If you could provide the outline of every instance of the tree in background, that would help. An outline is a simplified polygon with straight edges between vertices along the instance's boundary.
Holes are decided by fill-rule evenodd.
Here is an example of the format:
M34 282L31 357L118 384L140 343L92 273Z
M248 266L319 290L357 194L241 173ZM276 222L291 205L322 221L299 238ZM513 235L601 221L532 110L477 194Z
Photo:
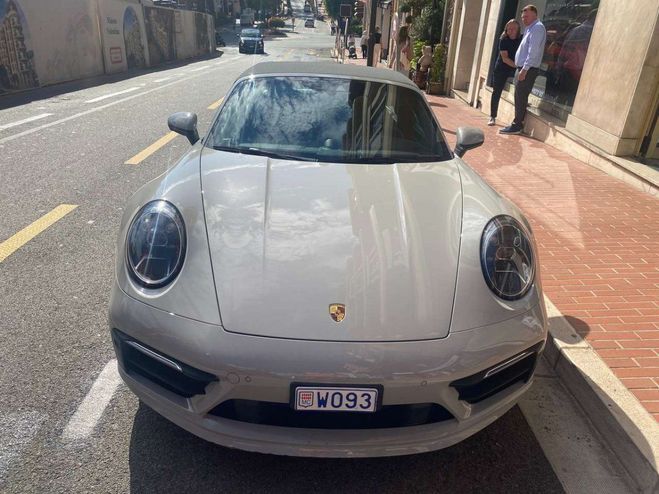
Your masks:
M342 3L354 5L354 1L352 2L345 0L324 0L326 11L331 18L337 19L339 18L340 10L340 6Z
M260 17L262 21L266 17L265 13L269 13L272 14L276 12L279 6L279 0L246 0L246 4L248 8L252 8L255 12L260 10Z
M444 6L445 0L432 0L426 2L418 12L414 19L412 26L412 37L416 40L423 40L432 46L440 39L443 20ZM418 3L420 0L413 0Z

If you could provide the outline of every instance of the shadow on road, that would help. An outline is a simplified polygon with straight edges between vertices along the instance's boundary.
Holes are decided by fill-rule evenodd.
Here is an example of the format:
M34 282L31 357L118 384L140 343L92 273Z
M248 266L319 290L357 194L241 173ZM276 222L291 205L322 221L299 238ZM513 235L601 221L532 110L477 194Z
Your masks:
M317 459L286 457L251 453L220 447L193 436L158 415L141 403L134 420L129 455L131 493L157 492L161 493L262 492L290 493L309 492L367 492L390 493L413 492L486 492L491 493L528 492L563 493L560 484L518 408L514 408L496 423L460 444L438 452L391 458L357 459Z

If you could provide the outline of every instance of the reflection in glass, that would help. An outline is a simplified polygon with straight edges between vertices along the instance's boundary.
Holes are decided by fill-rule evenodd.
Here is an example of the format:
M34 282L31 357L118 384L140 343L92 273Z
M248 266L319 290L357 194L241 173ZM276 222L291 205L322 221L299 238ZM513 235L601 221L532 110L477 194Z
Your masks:
M348 163L378 163L443 161L451 158L448 148L425 100L415 89L378 82L321 77L267 77L246 79L237 85L228 98L212 130L209 145L216 149L233 152L267 155L275 158Z
M547 38L542 67L544 76L538 77L533 93L543 99L543 103L550 105L541 104L541 109L552 109L554 114L565 119L572 108L581 77L599 5L599 0L585 0L578 2L567 0L548 0L542 21L546 28Z

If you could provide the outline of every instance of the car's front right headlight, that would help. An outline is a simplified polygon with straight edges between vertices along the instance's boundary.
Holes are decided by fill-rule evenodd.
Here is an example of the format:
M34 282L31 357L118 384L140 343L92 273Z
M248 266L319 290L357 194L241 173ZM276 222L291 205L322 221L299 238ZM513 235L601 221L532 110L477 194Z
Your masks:
M485 280L490 289L499 297L506 300L516 300L521 298L530 290L535 278L535 259L530 235L522 225L513 216L501 215L491 219L484 229L481 239L481 266Z
M182 267L184 261L186 249L186 235L184 222L178 210L169 202L162 200L157 200L148 203L136 214L128 230L126 242L126 260L129 272L133 280L143 287L150 288L159 288L165 286L175 279Z

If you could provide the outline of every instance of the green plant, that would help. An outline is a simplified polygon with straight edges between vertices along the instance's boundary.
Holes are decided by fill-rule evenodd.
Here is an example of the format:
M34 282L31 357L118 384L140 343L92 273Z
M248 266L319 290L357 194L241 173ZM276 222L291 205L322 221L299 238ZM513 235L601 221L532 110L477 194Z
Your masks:
M443 1L440 1L434 9L432 4L430 4L425 6L414 19L412 26L413 37L416 39L424 39L428 40L430 44L439 40L441 34L443 15Z
M362 25L361 21L355 18L351 18L348 32L349 34L353 34L357 37L361 37L363 29L363 25Z
M422 40L416 40L413 45L413 55L410 61L410 67L415 68L418 60L422 56L423 48L427 43L426 41Z
M442 44L436 44L433 51L432 60L432 65L430 71L430 82L443 82L445 70L446 56L446 47Z

